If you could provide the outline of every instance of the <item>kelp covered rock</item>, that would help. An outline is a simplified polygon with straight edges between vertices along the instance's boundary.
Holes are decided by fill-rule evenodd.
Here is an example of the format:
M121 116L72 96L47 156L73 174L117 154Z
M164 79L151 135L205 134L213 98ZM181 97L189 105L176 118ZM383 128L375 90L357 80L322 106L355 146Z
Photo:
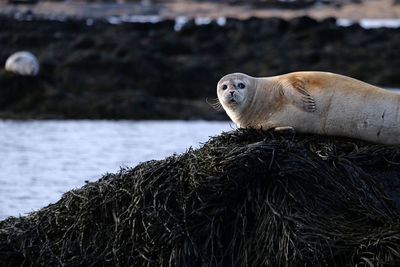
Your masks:
M216 84L221 77L229 73L240 72L256 77L273 76L295 71L327 71L352 77L378 86L400 88L400 54L396 51L400 44L400 32L397 28L365 29L356 23L350 27L340 27L334 17L318 21L310 17L299 17L287 20L279 18L251 18L243 20L227 18L224 27L214 21L207 25L196 25L196 20L189 20L179 31L175 31L175 21L168 20L157 23L124 23L112 25L102 20L95 20L93 25L87 25L87 21L68 19L64 22L44 20L28 14L27 21L18 21L10 17L0 16L0 64L4 64L8 56L16 51L30 49L38 58L41 70L34 83L21 82L21 77L10 78L9 74L0 72L0 117L23 119L37 118L98 119L227 119L224 112L218 113L205 102L216 97ZM25 94L34 90L38 95ZM48 91L52 93L40 94Z
M400 264L400 147L376 145L345 138L239 129L210 139L199 149L191 149L180 155L174 155L163 160L145 162L132 169L125 169L116 174L107 174L97 182L89 183L80 189L69 191L57 202L25 217L13 218L0 222L0 265L50 266L273 266L336 265L340 266Z

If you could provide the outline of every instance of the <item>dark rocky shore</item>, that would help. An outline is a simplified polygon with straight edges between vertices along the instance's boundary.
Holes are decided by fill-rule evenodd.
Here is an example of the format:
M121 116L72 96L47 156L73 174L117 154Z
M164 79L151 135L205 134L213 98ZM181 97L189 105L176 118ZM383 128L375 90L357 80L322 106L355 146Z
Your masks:
M245 20L228 19L224 27L215 23L198 26L191 20L179 31L174 30L175 22L168 20L156 24L144 23L127 23L112 25L102 20L97 20L89 27L86 20L68 20L63 22L34 19L30 21L19 21L3 16L0 20L0 61L2 65L11 53L21 50L29 50L36 54L41 64L40 74L36 77L20 77L0 70L0 118L31 118L148 119L225 119L224 113L215 111L207 102L212 102L216 95L216 84L220 77L230 72L242 72L255 76L268 76L303 70L329 71L347 75L379 86L400 87L400 55L397 50L400 45L400 29L364 29L357 25L349 27L338 27L334 18L317 21L307 17L285 20L277 18L261 19L253 18Z
M240 129L214 137L201 148L158 161L150 161L119 173L106 175L98 181L65 193L59 201L25 217L7 219L0 222L0 266L250 266L398 266L400 262L400 146L374 145L352 139L311 135L296 135L266 131Z

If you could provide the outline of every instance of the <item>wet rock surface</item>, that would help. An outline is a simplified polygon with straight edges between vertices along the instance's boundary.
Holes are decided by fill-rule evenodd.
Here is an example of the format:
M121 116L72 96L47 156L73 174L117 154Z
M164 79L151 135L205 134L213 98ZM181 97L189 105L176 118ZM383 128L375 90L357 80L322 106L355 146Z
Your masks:
M225 113L216 111L205 101L213 102L216 97L216 83L223 75L233 72L243 72L253 76L271 76L293 71L310 70L329 71L347 75L379 86L400 87L400 56L396 50L400 45L400 31L396 29L364 29L356 24L350 27L338 27L334 18L317 21L306 16L288 20L273 18L264 19L252 18L245 20L227 19L225 26L218 25L215 21L206 25L198 25L192 20L185 24L179 32L174 30L175 21L167 20L156 24L146 23L126 23L112 25L102 20L97 20L89 27L86 20L67 20L63 22L34 19L30 21L19 21L3 16L0 20L0 61L4 64L8 56L18 50L28 50L37 55L42 69L37 77L21 77L0 70L0 117L5 118L60 118L157 119L226 119Z

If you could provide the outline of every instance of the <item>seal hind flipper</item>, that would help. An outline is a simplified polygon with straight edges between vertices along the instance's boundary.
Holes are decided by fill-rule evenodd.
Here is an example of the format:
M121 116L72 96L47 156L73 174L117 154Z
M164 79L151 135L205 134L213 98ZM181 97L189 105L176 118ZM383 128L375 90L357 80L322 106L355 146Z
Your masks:
M306 88L305 84L302 80L295 78L290 80L290 83L285 86L283 86L283 90L285 90L281 93L286 96L290 102L299 108L303 110L308 112L312 112L316 111L316 104L314 99L311 95Z

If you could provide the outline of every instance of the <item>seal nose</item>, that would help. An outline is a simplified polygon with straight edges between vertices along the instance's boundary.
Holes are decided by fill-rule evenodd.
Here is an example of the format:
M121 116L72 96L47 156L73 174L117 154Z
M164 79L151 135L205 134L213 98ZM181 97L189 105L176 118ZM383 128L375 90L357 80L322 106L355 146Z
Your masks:
M232 91L230 93L232 97L234 95L234 91Z

